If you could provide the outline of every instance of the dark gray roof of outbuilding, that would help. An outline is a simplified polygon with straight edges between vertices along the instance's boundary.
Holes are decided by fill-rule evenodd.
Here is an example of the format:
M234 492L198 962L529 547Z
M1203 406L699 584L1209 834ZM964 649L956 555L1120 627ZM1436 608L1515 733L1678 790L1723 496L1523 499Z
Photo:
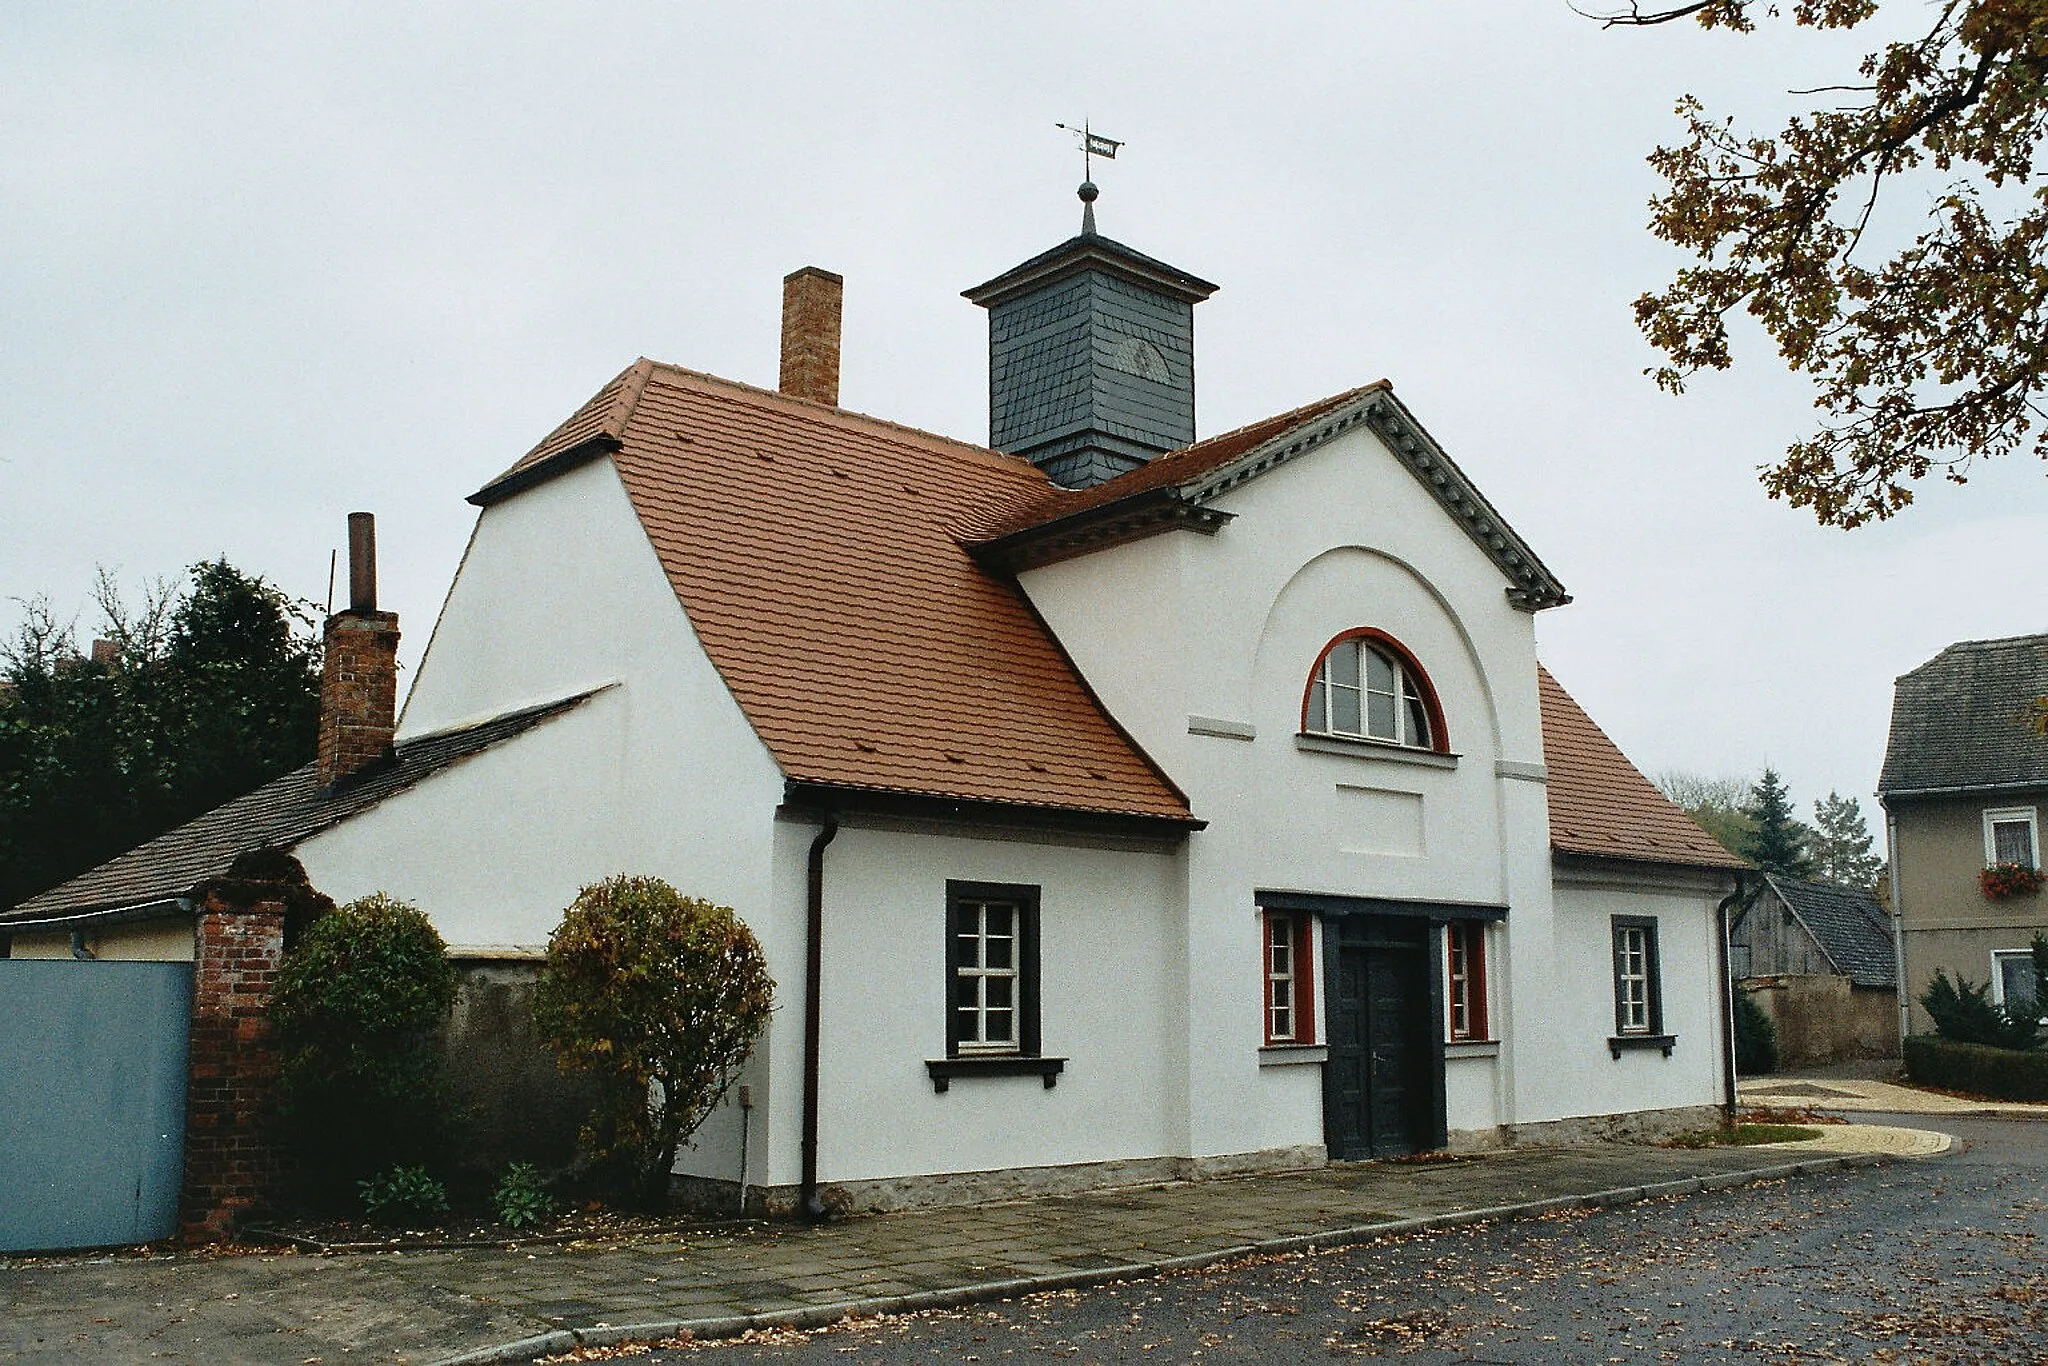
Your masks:
M1804 926L1842 974L1861 986L1892 987L1896 986L1896 963L1889 919L1873 892L1818 882L1801 882L1766 874L1767 885Z
M181 897L203 879L224 874L237 855L260 848L288 849L457 763L572 708L602 688L495 717L468 727L400 743L392 759L329 791L318 784L316 763L307 765L197 817L58 886L0 912L0 932L33 923Z
M1994 640L1968 641L1950 645L1933 659L1896 680L1888 746L1878 789L1885 796L1958 789L2048 786L2048 738L2034 734L2028 723L2034 700L2048 694L2048 633Z

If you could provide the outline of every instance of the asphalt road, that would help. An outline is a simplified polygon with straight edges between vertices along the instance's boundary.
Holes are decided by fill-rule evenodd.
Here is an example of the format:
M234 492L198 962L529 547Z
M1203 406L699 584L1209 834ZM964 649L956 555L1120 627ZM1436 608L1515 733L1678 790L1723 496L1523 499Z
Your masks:
M1861 1121L1944 1128L1969 1145L1953 1155L1618 1207L1404 1237L1333 1252L1256 1260L1160 1280L699 1347L657 1349L632 1359L649 1363L1022 1361L1275 1363L1386 1356L1419 1366L1484 1366L1488 1363L1720 1362L2048 1363L2048 1122L1868 1115Z

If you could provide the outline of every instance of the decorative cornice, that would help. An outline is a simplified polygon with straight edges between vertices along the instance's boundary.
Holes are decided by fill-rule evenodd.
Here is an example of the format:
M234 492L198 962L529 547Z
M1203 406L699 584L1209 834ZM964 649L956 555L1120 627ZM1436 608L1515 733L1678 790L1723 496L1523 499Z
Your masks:
M1510 579L1507 598L1516 609L1532 612L1567 603L1572 599L1560 581L1555 577L1397 399L1389 394L1376 397L1365 410L1368 425L1464 528L1469 536Z
M1088 508L1048 522L968 547L971 554L989 568L1011 573L1042 566L1175 529L1213 535L1236 515L1221 510L1196 505L1170 486L1125 500Z
M1289 430L1179 490L1189 503L1203 504L1360 426L1369 428L1454 518L1478 546L1508 577L1507 599L1515 608L1532 612L1571 601L1569 594L1526 544L1392 394L1381 389L1316 421Z

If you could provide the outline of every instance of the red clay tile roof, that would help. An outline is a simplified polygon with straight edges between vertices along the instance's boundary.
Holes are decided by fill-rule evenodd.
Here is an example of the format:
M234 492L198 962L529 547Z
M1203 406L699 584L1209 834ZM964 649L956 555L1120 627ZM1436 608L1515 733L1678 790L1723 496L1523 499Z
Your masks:
M1725 849L1645 778L1541 665L1538 676L1552 848L1558 853L1696 867L1738 869L1749 865Z
M1192 821L1185 797L1112 720L1015 585L976 564L961 542L1049 487L1042 473L1023 460L827 406L644 360L611 383L544 443L472 500L488 504L541 476L540 463L607 439L625 489L710 659L787 778L796 782L1035 807Z
M1333 395L1160 456L1116 478L1086 489L1067 489L1045 483L1036 498L1022 504L986 534L989 539L1038 526L1061 517L1113 503L1146 492L1183 485L1243 455L1275 436L1333 411L1369 392L1390 388L1386 380Z

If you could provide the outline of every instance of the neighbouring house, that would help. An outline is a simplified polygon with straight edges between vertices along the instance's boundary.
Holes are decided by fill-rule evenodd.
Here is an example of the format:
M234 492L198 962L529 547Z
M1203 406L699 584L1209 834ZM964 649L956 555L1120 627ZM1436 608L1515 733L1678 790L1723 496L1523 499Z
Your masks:
M329 623L329 706L320 762L5 913L17 954L178 920L183 889L245 847L289 849L336 900L380 889L418 902L461 956L532 954L581 884L628 870L737 907L759 936L780 989L778 1011L747 1074L753 1108L718 1111L679 1162L679 1178L727 1198L744 1165L771 1205L857 1208L1699 1125L1725 1099L1727 977L1717 920L1744 866L1662 797L1536 661L1534 614L1568 601L1565 589L1383 381L1355 388L1204 441L1194 434L1193 309L1215 286L1098 234L1090 204L1081 234L966 293L990 314L991 447L978 447L838 407L840 279L808 268L785 281L782 383L776 392L641 359L476 494L475 531L397 722L371 698L392 676L397 625L363 592Z
M2048 802L2048 740L2033 727L2036 700L2048 695L2048 633L1954 644L1896 680L1888 746L1878 787L1886 818L1894 910L1898 915L1909 1033L1933 1028L1919 1000L1938 970L1982 984L1989 979L1993 999L2001 1004L2040 999L2029 951L2033 934L2048 932L2048 896L2029 889L1996 896L1979 875L1993 865L2017 865L2023 872L2040 866L2041 811Z
M1730 972L1766 1011L1776 1026L1782 1065L1803 1066L1853 1059L1899 1056L1895 946L1889 916L1871 890L1804 881L1764 873L1754 895L1731 922L1729 938Z

